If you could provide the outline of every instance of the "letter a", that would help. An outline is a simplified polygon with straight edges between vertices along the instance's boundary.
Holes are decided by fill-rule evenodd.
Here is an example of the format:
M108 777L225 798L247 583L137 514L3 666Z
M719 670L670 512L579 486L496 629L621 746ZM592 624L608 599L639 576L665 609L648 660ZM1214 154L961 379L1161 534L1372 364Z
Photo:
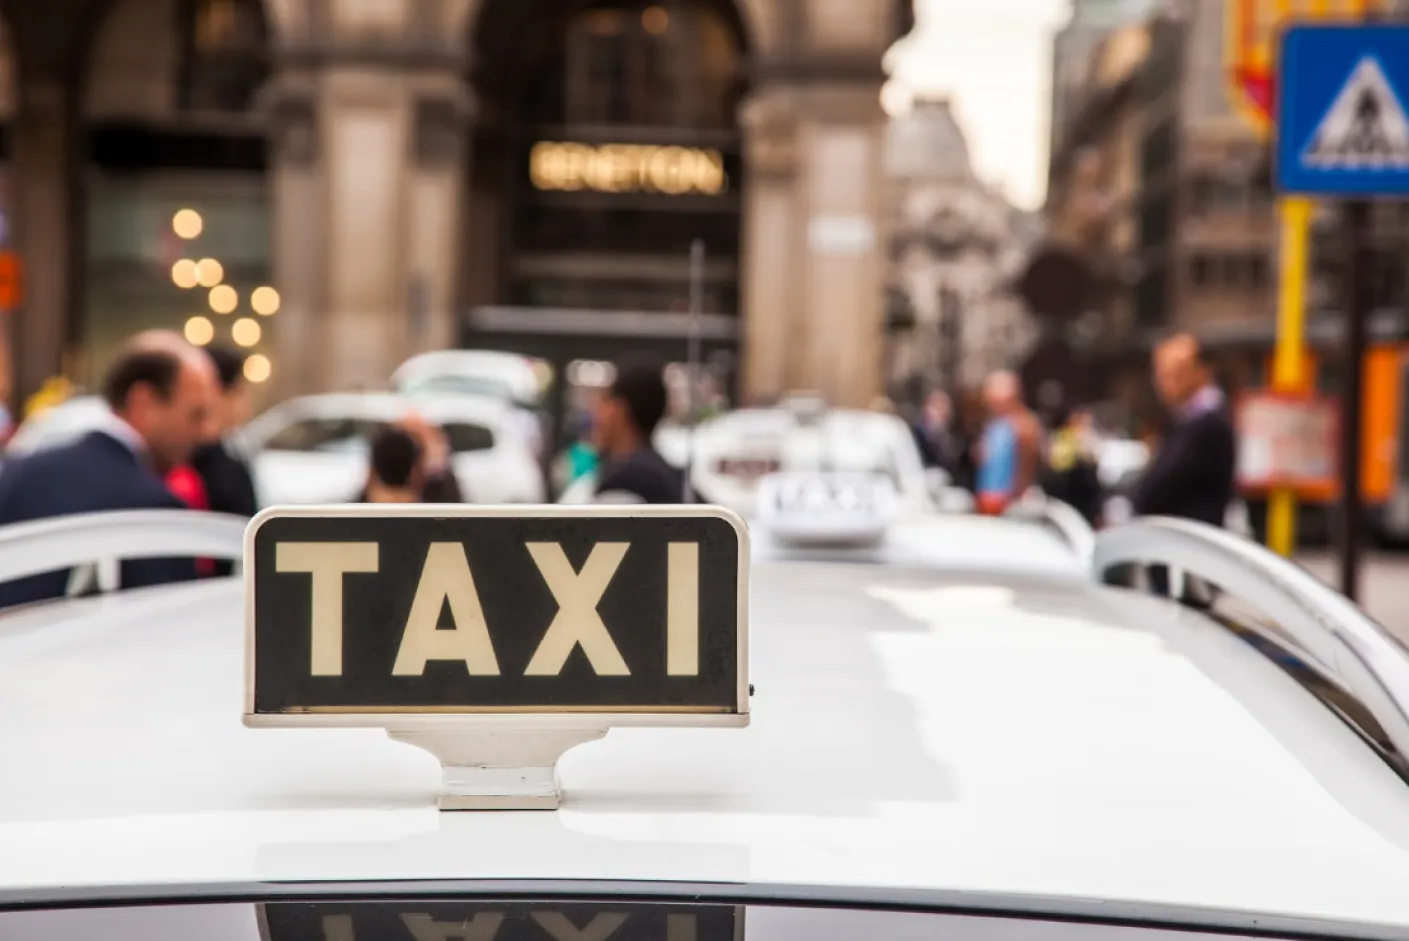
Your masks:
M598 543L593 549L580 573L575 572L559 543L528 543L527 547L560 607L525 671L525 675L559 675L573 649L580 644L597 675L630 675L629 670L596 608L629 547L629 543Z
M499 675L500 671L463 545L457 542L431 543L392 673L398 676L423 675L427 662L433 660L463 660L470 675ZM454 626L450 631L436 629L440 611L448 602Z

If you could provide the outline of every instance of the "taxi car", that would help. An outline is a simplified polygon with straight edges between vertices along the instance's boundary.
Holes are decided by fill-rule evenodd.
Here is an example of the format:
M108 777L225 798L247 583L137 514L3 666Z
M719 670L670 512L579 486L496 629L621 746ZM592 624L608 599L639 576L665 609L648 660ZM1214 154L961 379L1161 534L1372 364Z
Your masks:
M1058 507L1033 502L1011 518L903 513L881 539L850 546L794 541L780 519L817 508L785 487L771 526L716 507L306 507L265 510L236 546L226 530L182 546L183 526L155 519L90 543L46 531L0 532L0 575L121 554L224 553L245 563L244 577L70 599L0 615L0 938L291 941L867 939L1409 938L1409 657L1376 623L1302 570L1250 543L1203 526L1155 519L1085 534ZM1154 563L1215 583L1247 610L1199 612L1140 591L1139 570Z

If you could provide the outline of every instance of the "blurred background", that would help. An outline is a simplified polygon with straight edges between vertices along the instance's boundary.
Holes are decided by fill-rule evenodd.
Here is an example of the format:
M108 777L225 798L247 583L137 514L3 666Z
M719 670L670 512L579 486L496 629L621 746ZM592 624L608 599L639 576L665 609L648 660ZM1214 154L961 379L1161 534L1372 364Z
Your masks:
M95 386L122 342L141 328L172 327L195 343L237 346L259 411L314 393L388 390L397 367L419 353L458 348L512 353L531 365L547 456L569 448L618 356L644 350L667 362L675 415L768 404L802 388L841 408L884 408L909 417L938 389L964 423L987 373L1016 369L1027 405L1050 422L1079 406L1114 440L1154 440L1166 420L1151 384L1150 350L1173 330L1195 333L1229 397L1270 386L1276 324L1278 232L1267 141L1241 113L1267 89L1267 62L1250 72L1228 46L1230 16L1241 15L1264 33L1295 4L1246 0L454 0L0 0L0 394L17 423L41 406ZM1387 201L1373 208L1361 474L1370 532L1387 546L1409 537L1409 439L1403 433L1409 317L1409 208ZM1317 209L1304 291L1309 396L1323 404L1339 395L1345 374L1339 217ZM1309 421L1299 434L1301 541L1327 541L1340 488L1330 426ZM1263 535L1266 490L1246 474L1239 482L1255 536ZM1392 3L1344 0L1346 15L1398 14ZM702 369L684 370L693 334Z

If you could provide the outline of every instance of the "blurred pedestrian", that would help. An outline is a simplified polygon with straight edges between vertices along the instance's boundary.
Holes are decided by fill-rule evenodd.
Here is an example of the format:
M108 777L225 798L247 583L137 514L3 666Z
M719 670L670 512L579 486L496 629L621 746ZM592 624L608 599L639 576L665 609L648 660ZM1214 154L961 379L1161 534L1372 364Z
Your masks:
M1056 427L1049 441L1043 489L1048 495L1073 507L1094 527L1099 522L1103 494L1099 478L1093 423L1089 412L1079 409L1066 414L1058 411L1054 418Z
M977 451L976 496L980 513L999 515L1037 483L1041 464L1042 434L1038 419L1023 403L1020 379L1010 371L1000 371L990 375L985 383L983 393L988 416Z
M421 474L421 448L410 432L398 426L388 426L378 431L371 441L369 468L366 484L358 502L371 503L422 503L423 480Z
M205 348L215 367L219 388L212 410L207 439L194 453L191 464L203 481L208 495L208 508L213 512L252 517L259 509L252 475L246 458L232 439L232 435L249 420L251 412L248 384L244 376L245 354L220 346Z
M165 474L185 463L204 432L216 382L213 365L204 352L168 331L151 331L132 339L109 368L102 393L110 410L102 427L67 445L36 453L6 466L0 474L0 525L91 512L142 509L176 509L184 506L164 483ZM121 586L127 588L181 581L197 577L193 558L124 560L120 572ZM0 607L65 596L70 572L60 570L0 584Z
M1194 336L1181 333L1158 345L1153 358L1154 380L1158 394L1170 412L1170 419L1151 462L1139 479L1131 497L1135 515L1160 515L1184 518L1222 527L1234 493L1236 465L1236 435L1223 392L1215 383ZM1152 589L1162 593L1169 591L1167 569L1150 570Z
M459 503L465 501L453 467L451 450L447 436L441 427L413 411L405 414L396 425L408 434L418 446L417 476L420 482L420 502L431 503Z
M959 441L952 424L954 419L951 398L941 390L934 390L927 396L922 410L912 428L924 465L928 468L940 468L954 480L958 478Z
M589 414L579 420L578 432L568 450L568 483L570 484L597 471L599 462L597 452L592 442L593 432L591 418Z
M594 419L594 441L603 469L596 486L596 495L625 495L649 504L677 504L686 501L684 477L654 449L653 436L668 407L668 393L662 369L651 362L632 360L617 364L614 380L597 400Z

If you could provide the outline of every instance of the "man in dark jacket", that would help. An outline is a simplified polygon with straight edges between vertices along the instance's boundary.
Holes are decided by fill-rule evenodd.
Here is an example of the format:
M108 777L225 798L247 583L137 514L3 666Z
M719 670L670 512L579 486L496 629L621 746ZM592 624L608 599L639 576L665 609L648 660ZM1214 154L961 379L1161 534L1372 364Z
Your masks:
M164 484L165 473L186 462L205 431L215 384L214 368L205 353L174 334L152 332L140 335L118 357L106 375L102 393L112 411L104 427L68 445L36 453L6 466L0 476L0 525L92 512L143 509L181 509L184 505ZM134 559L121 565L121 587L128 588L195 579L195 559ZM0 607L62 597L67 591L70 570L59 570L0 584Z
M1234 490L1236 467L1236 433L1226 407L1224 395L1214 382L1194 336L1182 333L1162 343L1154 353L1154 376L1157 391L1170 412L1171 423L1153 460L1139 480L1132 495L1133 511L1138 515L1159 515L1181 517L1222 527ZM1167 572L1161 569L1150 572L1155 589L1167 589Z
M629 360L618 365L614 380L598 400L593 422L594 442L601 457L601 469L595 492L598 497L622 495L650 504L675 504L687 502L684 475L669 464L653 447L653 434L668 410L668 394L662 368L648 360Z

